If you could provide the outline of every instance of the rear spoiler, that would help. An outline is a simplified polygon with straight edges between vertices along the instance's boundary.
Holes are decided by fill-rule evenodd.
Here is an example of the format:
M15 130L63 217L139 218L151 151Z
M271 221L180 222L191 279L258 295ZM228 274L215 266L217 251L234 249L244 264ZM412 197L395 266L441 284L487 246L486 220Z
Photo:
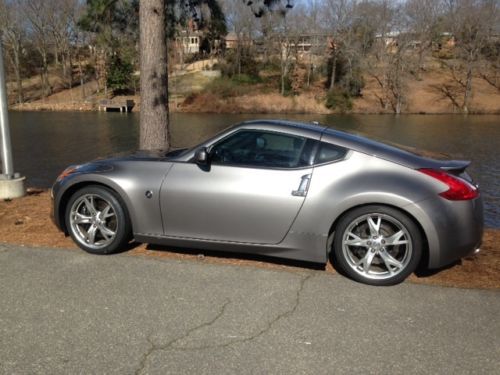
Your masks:
M447 171L458 173L460 173L464 172L467 167L471 164L471 161L461 160L452 160L448 161L439 161L439 169L441 169Z

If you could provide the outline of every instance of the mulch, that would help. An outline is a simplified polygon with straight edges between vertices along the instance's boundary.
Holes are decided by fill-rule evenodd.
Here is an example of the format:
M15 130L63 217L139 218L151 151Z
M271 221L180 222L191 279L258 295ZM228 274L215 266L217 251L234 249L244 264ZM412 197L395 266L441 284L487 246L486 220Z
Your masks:
M59 232L49 217L51 204L50 195L46 190L28 189L28 193L25 197L8 201L0 201L0 242L39 247L46 247L66 249L73 249L77 248L70 238ZM444 269L422 272L410 276L409 282L416 283L465 288L500 289L500 229L486 229L483 238L482 250L479 254L466 258ZM132 244L128 253L132 256L147 256L212 263L297 271L306 268L322 269L324 267L304 263L263 257L184 249L180 250L157 246L141 244ZM324 268L325 272L332 273L336 272L329 262Z

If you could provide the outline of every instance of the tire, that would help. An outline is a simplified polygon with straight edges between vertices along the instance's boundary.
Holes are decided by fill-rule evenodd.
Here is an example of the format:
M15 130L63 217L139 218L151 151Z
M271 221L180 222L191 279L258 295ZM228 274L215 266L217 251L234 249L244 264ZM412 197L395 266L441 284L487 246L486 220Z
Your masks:
M75 192L71 197L66 207L65 214L65 219L66 227L73 240L79 247L87 252L94 254L110 254L119 252L125 248L131 237L132 230L128 213L125 206L118 195L110 189L100 186L87 186Z
M402 282L418 267L422 253L422 236L418 227L407 215L396 209L380 205L370 205L351 210L342 216L337 225L335 231L333 255L335 264L349 277L362 283L378 286L394 285Z

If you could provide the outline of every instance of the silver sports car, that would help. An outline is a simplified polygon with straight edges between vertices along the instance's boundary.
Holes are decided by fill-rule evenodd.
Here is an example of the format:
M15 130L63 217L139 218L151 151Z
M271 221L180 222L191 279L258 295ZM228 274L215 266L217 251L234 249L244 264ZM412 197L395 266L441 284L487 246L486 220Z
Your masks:
M139 153L128 157L94 161L87 164L69 167L58 178L52 189L54 217L56 225L86 251L97 254L107 254L121 251L133 237L136 241L173 246L258 254L314 262L326 263L330 257L336 267L355 280L372 285L389 285L401 282L418 267L439 268L479 249L483 228L483 206L479 190L466 172L468 161L440 161L422 157L395 147L318 125L275 120L241 122L196 147L154 156Z

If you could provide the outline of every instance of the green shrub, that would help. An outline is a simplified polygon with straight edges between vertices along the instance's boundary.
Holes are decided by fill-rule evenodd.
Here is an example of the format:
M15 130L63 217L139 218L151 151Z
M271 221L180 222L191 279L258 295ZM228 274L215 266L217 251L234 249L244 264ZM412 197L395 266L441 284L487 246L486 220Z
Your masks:
M285 96L289 96L294 94L292 84L292 78L288 75L284 77L284 91L283 95ZM280 81L280 91L281 89L281 79Z
M352 77L344 77L340 82L342 88L352 97L361 96L361 92L365 85L363 77L359 70L354 70Z
M232 77L232 81L236 83L242 84L246 84L250 85L255 84L262 82L261 78L257 76L251 76L247 74L237 74Z
M340 89L334 89L327 92L325 106L330 109L339 111L342 113L352 110L352 101L350 95L346 92Z
M132 64L127 61L122 60L119 56L115 55L110 59L109 64L107 78L107 86L111 89L116 93L124 93L129 91L133 85L132 77L133 69Z
M259 64L254 58L249 49L243 48L240 52L240 61L238 61L238 57L236 51L227 51L224 57L224 61L219 64L218 68L220 69L223 76L232 77L236 75L244 75L257 78L259 77Z

